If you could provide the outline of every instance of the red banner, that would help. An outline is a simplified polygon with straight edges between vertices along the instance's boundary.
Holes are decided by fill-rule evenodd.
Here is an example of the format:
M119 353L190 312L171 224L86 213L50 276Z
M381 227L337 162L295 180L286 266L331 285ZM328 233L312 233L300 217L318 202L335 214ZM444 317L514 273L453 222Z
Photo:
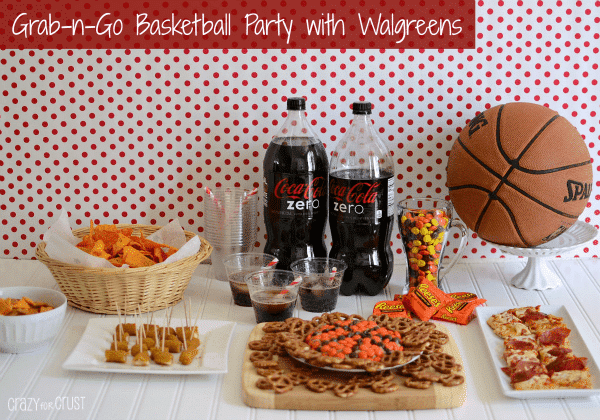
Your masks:
M303 0L299 1L279 0L246 1L140 0L122 1L92 0L40 1L25 0L4 5L0 13L0 49L117 49L124 48L147 49L294 49L298 48L307 49L468 49L475 48L475 0Z

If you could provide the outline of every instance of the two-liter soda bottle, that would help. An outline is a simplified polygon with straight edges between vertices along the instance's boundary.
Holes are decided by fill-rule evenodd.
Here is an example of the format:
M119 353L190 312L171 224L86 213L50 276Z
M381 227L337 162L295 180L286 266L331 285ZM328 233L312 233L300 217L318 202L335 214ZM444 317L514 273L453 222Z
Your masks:
M280 260L276 268L288 270L291 263L298 259L309 257L326 257L327 253L324 238L327 216L328 177L329 169L328 160L324 146L312 130L305 114L306 103L304 98L288 98L287 103L287 118L269 145L263 162L264 178L264 219L267 232L267 241L263 252L276 256Z
M340 291L345 295L361 292L371 295L379 294L390 280L393 269L393 255L390 243L394 220L394 165L389 150L378 136L371 122L371 102L354 102L353 107L353 119L351 127L341 140L332 155L330 164L329 219L332 238L332 248L328 257L344 260L347 265Z

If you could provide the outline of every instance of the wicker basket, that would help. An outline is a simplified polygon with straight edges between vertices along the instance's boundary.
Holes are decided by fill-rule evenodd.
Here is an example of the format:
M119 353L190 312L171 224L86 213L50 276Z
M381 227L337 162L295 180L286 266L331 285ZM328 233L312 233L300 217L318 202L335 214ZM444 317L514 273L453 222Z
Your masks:
M63 293L67 297L69 305L89 312L104 314L116 314L116 303L122 313L132 314L140 308L142 312L161 310L180 302L193 273L200 262L209 257L213 247L203 238L201 238L201 247L197 254L172 263L155 265L141 268L93 268L64 263L50 258L45 251L46 242L39 242L36 251L36 258L46 265L51 272ZM130 227L148 236L160 228L160 226L119 224L118 228ZM81 238L89 233L89 227L72 230L75 236ZM190 240L195 234L185 231L186 240Z

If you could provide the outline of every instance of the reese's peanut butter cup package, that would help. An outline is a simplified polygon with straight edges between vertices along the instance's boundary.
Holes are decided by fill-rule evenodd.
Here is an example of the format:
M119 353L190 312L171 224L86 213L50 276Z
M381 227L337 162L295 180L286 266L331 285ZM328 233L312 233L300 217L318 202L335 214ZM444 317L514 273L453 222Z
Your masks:
M406 318L410 319L411 317L401 300L394 300L390 301L381 301L375 304L373 311L373 315L377 315L386 314L391 318Z
M456 299L439 309L437 313L432 316L432 319L453 322L462 325L466 325L477 316L474 311L474 308L486 302L486 299L479 299L474 295L476 299L468 300L460 300ZM447 296L453 295L451 294Z
M453 299L463 301L468 301L477 300L478 296L472 293L468 292L454 292L456 293L452 293L446 294Z
M416 286L410 289L407 295L403 297L402 301L406 307L414 313L417 317L423 321L427 321L443 307L454 300L448 296L431 282L425 279Z

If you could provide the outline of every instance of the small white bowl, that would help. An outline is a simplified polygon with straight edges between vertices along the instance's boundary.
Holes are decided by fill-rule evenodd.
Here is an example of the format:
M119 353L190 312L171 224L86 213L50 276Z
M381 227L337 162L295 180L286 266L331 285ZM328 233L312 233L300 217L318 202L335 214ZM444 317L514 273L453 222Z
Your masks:
M63 294L55 290L38 287L10 287L0 288L0 298L9 298L20 299L25 296L35 301L42 301L54 307L53 310L37 314L13 316L0 316L0 351L8 353L23 353L37 350L51 343L61 328L66 311L67 299Z

